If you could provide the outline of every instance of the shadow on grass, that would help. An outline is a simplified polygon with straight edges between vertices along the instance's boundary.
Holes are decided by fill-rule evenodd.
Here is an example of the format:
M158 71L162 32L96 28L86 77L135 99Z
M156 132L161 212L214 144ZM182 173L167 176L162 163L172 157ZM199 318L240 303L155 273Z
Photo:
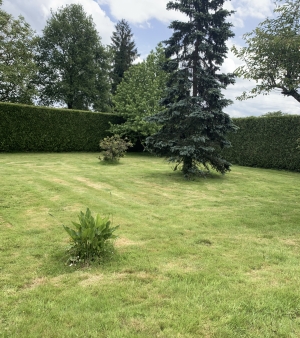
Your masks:
M182 172L180 171L173 171L171 168L169 171L158 169L154 169L153 171L149 172L143 174L144 177L148 179L158 180L171 182L190 183L204 183L212 180L215 181L221 181L225 179L226 179L226 175L223 175L216 172L211 172L206 176L199 176L195 175L190 177L191 178L186 178Z
M117 166L125 164L119 161L121 160L100 160L98 164L104 166Z
M82 261L74 262L70 258L70 254L67 247L60 246L55 249L51 250L47 256L48 257L44 257L42 266L41 270L44 275L48 277L55 277L66 274L71 274L79 270L88 269L94 267L99 267L106 268L110 266L115 265L119 260L119 256L118 252L114 249L112 254L103 256L96 260L92 261L88 263Z

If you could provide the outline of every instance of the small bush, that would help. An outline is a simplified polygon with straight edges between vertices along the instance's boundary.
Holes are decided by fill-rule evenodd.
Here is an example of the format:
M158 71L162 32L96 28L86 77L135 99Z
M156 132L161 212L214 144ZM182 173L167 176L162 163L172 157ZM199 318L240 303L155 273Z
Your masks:
M64 228L71 238L72 245L70 251L69 249L71 255L70 260L71 263L83 261L84 262L89 262L98 258L102 258L107 254L107 250L112 248L112 242L109 240L117 238L113 233L120 226L110 227L111 222L108 217L102 218L98 213L94 219L88 207L85 214L81 211L78 216L79 220L79 223L72 222L76 229L74 230L63 225Z
M126 152L128 148L133 146L133 144L125 138L126 139L122 139L119 135L115 135L111 137L107 137L102 140L99 145L101 149L101 150L105 151L103 153L103 160L106 161L117 161L122 157L124 157L125 153ZM101 156L99 156L99 159L102 160Z

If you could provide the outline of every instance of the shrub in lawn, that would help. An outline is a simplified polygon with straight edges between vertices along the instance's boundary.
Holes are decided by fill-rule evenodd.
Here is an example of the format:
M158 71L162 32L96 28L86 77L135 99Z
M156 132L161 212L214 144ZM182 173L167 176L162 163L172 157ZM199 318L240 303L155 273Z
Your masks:
M71 257L70 259L71 263L80 262L80 261L87 262L101 258L105 258L108 254L112 252L113 246L111 240L117 238L114 234L115 230L120 226L112 227L109 217L102 218L98 213L94 219L88 207L85 214L81 211L78 217L80 223L72 222L76 229L75 230L63 225L66 232L70 235L72 244L70 251Z
M125 138L126 139L122 139L119 135L115 135L113 136L104 138L100 143L100 148L104 151L103 154L103 160L106 161L117 161L122 157L124 157L125 153L126 152L128 148L133 146L133 144ZM99 156L99 159L102 160L101 156Z

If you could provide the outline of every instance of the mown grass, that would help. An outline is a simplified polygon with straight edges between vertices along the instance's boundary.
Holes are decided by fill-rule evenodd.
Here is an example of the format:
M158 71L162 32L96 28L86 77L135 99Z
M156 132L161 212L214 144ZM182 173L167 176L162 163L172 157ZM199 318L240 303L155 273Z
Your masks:
M288 172L234 166L231 173L224 176L215 173L209 178L186 182L180 173L172 172L168 164L161 159L139 154L129 154L116 165L100 164L96 154L71 153L67 154L1 154L0 161L1 188L0 201L0 337L251 337L300 337L300 276L299 257L300 235L299 228L300 212L299 208L300 174ZM116 243L117 253L114 258L104 264L81 267L65 265L68 237L60 223L51 217L49 212L67 226L75 221L80 210L85 211L88 206L92 212L112 215L114 225L120 224Z

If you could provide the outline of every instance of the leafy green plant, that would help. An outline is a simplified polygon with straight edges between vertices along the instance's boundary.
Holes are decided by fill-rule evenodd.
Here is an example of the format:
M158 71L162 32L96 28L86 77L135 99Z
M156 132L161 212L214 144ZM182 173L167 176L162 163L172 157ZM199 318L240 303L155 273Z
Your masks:
M117 238L113 233L120 226L112 227L108 216L103 218L98 213L94 219L88 207L85 214L81 211L78 217L80 223L72 222L76 229L72 229L64 225L63 226L66 231L71 237L72 245L70 252L72 255L70 262L79 261L87 262L103 256L107 250L112 244L109 240Z
M104 138L100 143L100 148L104 151L103 156L103 160L106 161L117 161L122 157L124 157L125 153L129 147L132 147L133 145L129 140L128 142L127 138L123 139L118 135L112 135L114 136ZM102 156L99 156L99 159L102 160Z
M134 143L139 140L142 144L146 138L159 130L158 124L147 122L144 117L151 116L162 111L163 107L159 103L166 85L167 73L162 69L161 65L166 60L164 46L160 43L156 48L155 51L151 51L147 58L141 63L130 67L124 74L123 80L117 87L116 93L113 97L114 108L118 115L124 118L124 123L111 124L110 131L114 134L125 135Z

